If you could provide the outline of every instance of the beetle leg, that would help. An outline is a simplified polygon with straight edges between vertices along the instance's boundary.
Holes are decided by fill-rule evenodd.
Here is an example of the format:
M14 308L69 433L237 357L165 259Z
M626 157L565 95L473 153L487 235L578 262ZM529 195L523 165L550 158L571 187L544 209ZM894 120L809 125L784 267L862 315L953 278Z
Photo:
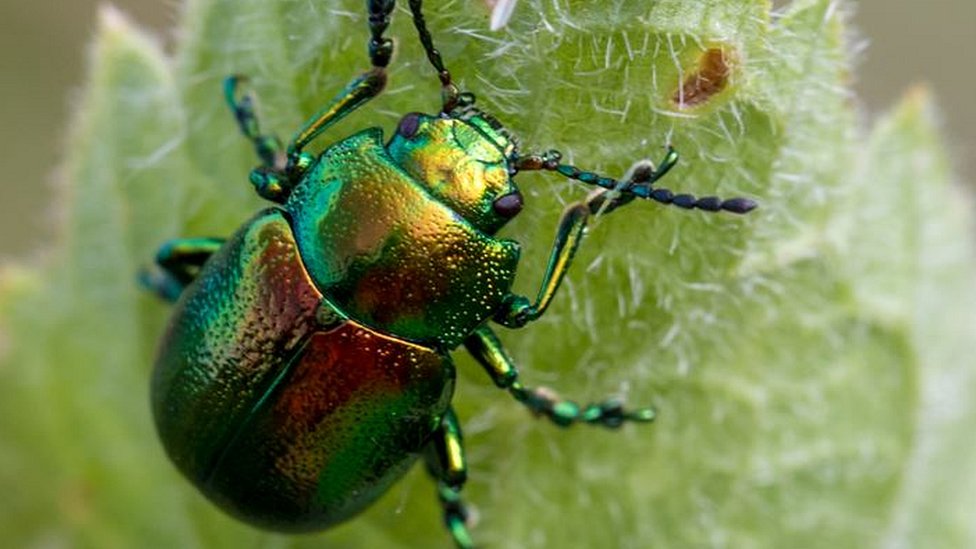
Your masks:
M466 480L467 468L463 445L463 439L459 422L454 411L451 407L442 419L440 424L424 451L424 457L428 473L437 481L439 499L444 511L445 524L459 549L469 549L474 546L467 528L468 511L461 498L460 493Z
M242 77L232 76L225 81L225 96L244 135L251 139L262 162L261 166L251 172L250 179L259 195L269 200L284 204L293 188L313 163L314 157L302 152L307 145L331 126L382 92L387 82L386 68L393 53L393 41L382 36L389 24L395 0L367 0L368 20L371 36L368 45L369 56L373 67L346 86L331 102L309 119L295 135L285 151L276 137L261 134L254 106L254 96L240 91Z
M288 155L291 162L298 161L302 149L332 125L360 107L368 101L379 95L384 88L387 80L386 70L382 67L374 67L357 78L348 85L325 107L308 120L295 136L288 148Z
M617 428L625 422L649 422L654 420L655 414L653 408L642 408L634 410L625 409L620 398L610 398L582 407L574 401L564 399L548 388L528 388L521 384L518 372L514 362L492 330L486 327L481 327L465 340L464 346L485 369L499 388L507 389L515 398L534 413L548 418L556 425L564 427L577 423L584 423L613 428Z
M256 109L256 97L253 92L246 88L247 77L240 75L231 75L224 80L224 97L233 114L241 132L245 137L252 141L255 151L265 168L284 169L286 160L281 142L276 136L262 134Z
M367 0L368 22L371 36L368 45L368 49L372 68L353 81L324 108L312 117L295 136L288 147L289 162L293 164L300 161L301 150L328 128L341 119L381 93L387 82L386 66L389 64L394 48L392 40L383 36L390 22L391 14L395 6L395 0Z
M743 198L735 198L723 201L716 197L697 198L687 194L674 195L669 189L652 188L652 184L666 174L677 163L678 155L671 147L659 167L646 160L635 163L621 180L604 177L591 172L584 172L574 166L558 163L562 156L556 151L550 151L542 155L530 155L517 158L513 171L551 170L572 179L600 187L584 200L570 205L562 214L546 271L534 305L524 296L510 295L504 306L494 318L497 322L508 327L517 328L540 317L551 302L575 255L587 224L592 215L607 213L638 198L651 199L685 208L697 208L708 211L724 210L741 214L746 213L756 207L756 202Z
M155 261L161 271L153 272L145 270L140 273L139 278L142 285L167 301L174 302L178 299L183 290L195 279L200 268L224 243L226 239L214 238L187 238L168 241L161 246L156 255Z
M250 180L259 195L268 200L283 203L294 184L300 177L309 162L294 162L294 166L289 166L289 160L277 136L262 134L256 110L256 96L244 86L247 80L246 76L232 75L224 80L224 90L225 100L232 111L242 134L252 142L256 153L263 164L251 171Z
M508 327L516 328L540 317L550 304L574 257L588 222L593 215L608 213L632 201L635 197L629 194L623 194L604 189L599 189L590 194L586 199L568 206L561 217L546 270L534 305L525 297L513 294L509 296L504 307L494 318L497 322Z

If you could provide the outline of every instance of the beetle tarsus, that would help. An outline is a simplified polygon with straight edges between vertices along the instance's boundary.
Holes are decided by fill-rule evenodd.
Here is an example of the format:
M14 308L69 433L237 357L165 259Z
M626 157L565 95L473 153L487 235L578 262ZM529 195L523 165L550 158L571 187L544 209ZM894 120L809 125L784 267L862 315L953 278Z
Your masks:
M395 5L395 0L368 0L367 4L368 16L368 21L371 37L368 46L369 55L372 65L376 67L385 68L389 63L394 49L392 40L383 36L390 23L391 15Z
M657 414L651 407L634 410L627 410L619 398L613 397L583 406L571 400L564 399L547 387L527 388L516 382L509 389L513 396L535 414L545 417L557 426L566 427L579 423L605 427L611 429L620 428L625 422L652 422Z
M653 408L626 409L619 398L613 397L582 407L574 401L562 398L554 391L545 387L533 388L526 387L519 381L518 371L512 358L505 349L501 342L491 329L483 327L467 338L464 343L466 349L483 367L498 387L509 391L512 396L532 412L548 419L557 426L566 427L578 423L582 423L610 428L616 428L628 422L646 423L654 420L655 414Z
M233 114L241 133L252 142L255 152L261 161L263 167L280 169L284 167L285 161L283 146L277 136L262 134L256 108L257 99L254 93L245 86L248 81L247 77L242 75L231 75L224 80L224 97Z

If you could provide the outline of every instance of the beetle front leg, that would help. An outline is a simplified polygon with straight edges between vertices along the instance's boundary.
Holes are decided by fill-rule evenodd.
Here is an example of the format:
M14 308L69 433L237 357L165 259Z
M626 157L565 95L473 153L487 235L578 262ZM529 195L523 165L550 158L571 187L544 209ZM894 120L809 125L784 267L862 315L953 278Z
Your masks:
M306 146L331 126L382 92L387 82L386 68L393 53L393 41L383 36L390 22L390 17L395 4L395 0L367 0L368 22L371 36L367 46L372 68L348 84L331 102L309 119L295 135L284 151L277 137L262 134L254 106L254 95L242 90L241 85L245 79L240 76L231 76L225 80L225 98L234 114L242 133L252 141L263 164L251 172L250 179L259 195L268 200L281 203L286 201L292 189L312 165L315 157L302 152Z
M468 511L461 498L460 493L467 478L467 468L463 445L463 439L459 422L453 409L449 408L432 438L425 448L424 457L428 473L436 480L439 499L444 511L445 524L457 546L462 549L471 549L474 545L467 528Z
M170 240L163 244L157 252L155 262L161 270L156 272L142 271L139 276L142 285L165 300L171 302L175 302L186 287L195 279L200 268L224 243L226 239L214 238L186 238Z
M302 149L325 130L381 93L387 82L386 68L391 58L394 48L392 40L383 36L389 24L392 12L395 6L395 0L367 0L369 30L371 35L368 45L368 50L372 68L353 81L324 108L311 118L295 136L288 148L288 155L291 162L299 161Z
M485 369L494 382L499 388L506 389L520 402L534 413L548 418L556 425L564 427L577 423L584 423L612 428L616 428L627 422L651 422L656 418L653 408L643 408L632 410L625 409L621 399L613 397L581 407L576 402L562 398L552 390L544 387L530 388L521 384L516 365L495 334L488 328L484 327L477 330L465 340L464 345L469 352Z
M554 297L571 264L590 218L596 214L605 214L633 201L635 197L630 194L621 194L611 190L600 189L592 192L585 200L570 205L561 216L547 267L534 304L525 297L513 294L508 297L502 310L494 316L494 320L507 327L518 328L542 316Z
M263 164L251 171L250 181L260 196L273 202L284 203L293 188L301 179L314 162L314 157L301 151L313 140L331 126L379 94L384 89L387 78L384 66L375 66L346 86L329 104L313 116L297 133L284 152L277 137L261 134L254 106L253 94L241 90L242 76L231 76L225 80L225 96L243 134L254 143L255 149ZM381 60L374 57L374 63ZM371 42L370 51L374 50ZM392 42L389 46L392 52Z

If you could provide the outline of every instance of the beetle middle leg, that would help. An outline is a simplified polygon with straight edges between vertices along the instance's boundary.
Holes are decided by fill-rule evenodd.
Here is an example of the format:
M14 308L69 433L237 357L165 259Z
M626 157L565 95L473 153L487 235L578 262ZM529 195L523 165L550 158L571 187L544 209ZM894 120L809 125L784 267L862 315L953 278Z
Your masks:
M245 85L247 81L247 77L240 75L231 75L224 80L224 100L231 109L235 119L242 134L252 142L256 153L261 161L264 168L282 170L285 166L285 158L282 144L276 136L262 133L256 110L256 97Z
M368 23L371 36L368 45L368 50L372 68L354 80L325 107L312 117L297 133L288 147L289 162L294 162L298 160L302 149L329 127L370 100L379 95L385 87L387 80L386 68L393 54L394 47L392 39L383 36L389 25L392 12L395 5L395 0L367 0Z
M459 422L454 411L451 407L442 419L440 424L424 451L424 457L428 473L436 480L439 499L444 511L445 524L458 547L462 549L471 549L474 545L467 528L468 511L461 499L460 493L467 477L467 466L464 453L462 435Z
M465 340L464 346L484 368L498 387L507 390L520 402L533 412L547 418L557 425L563 427L578 423L598 425L610 428L616 428L627 422L652 422L656 415L652 408L626 409L619 398L612 398L582 406L571 400L564 399L548 388L529 388L520 383L517 367L493 331L486 327L481 327Z
M156 272L143 271L140 275L140 283L167 301L174 302L178 299L183 290L195 279L199 270L203 265L224 243L226 239L216 238L185 238L170 240L163 244L157 252L155 261L160 270Z

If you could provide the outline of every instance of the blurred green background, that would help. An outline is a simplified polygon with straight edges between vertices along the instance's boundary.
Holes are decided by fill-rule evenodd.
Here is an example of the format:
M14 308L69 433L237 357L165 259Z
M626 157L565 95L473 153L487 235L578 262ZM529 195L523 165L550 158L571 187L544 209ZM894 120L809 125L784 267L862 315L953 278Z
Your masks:
M98 2L93 0L51 1L4 0L0 7L0 122L6 134L5 145L0 151L0 164L5 168L4 194L0 204L0 258L32 256L53 233L56 216L52 203L52 189L74 94L80 89ZM976 79L968 53L976 38L976 3L972 0L932 0L923 4L909 0L865 0L856 4L855 23L863 46L857 72L851 76L868 116L873 116L891 106L912 84L928 83L933 89L941 107L958 174L969 183L976 181L976 101L972 100ZM157 30L161 40L168 41L180 6L177 0L115 0L116 4L141 24Z

